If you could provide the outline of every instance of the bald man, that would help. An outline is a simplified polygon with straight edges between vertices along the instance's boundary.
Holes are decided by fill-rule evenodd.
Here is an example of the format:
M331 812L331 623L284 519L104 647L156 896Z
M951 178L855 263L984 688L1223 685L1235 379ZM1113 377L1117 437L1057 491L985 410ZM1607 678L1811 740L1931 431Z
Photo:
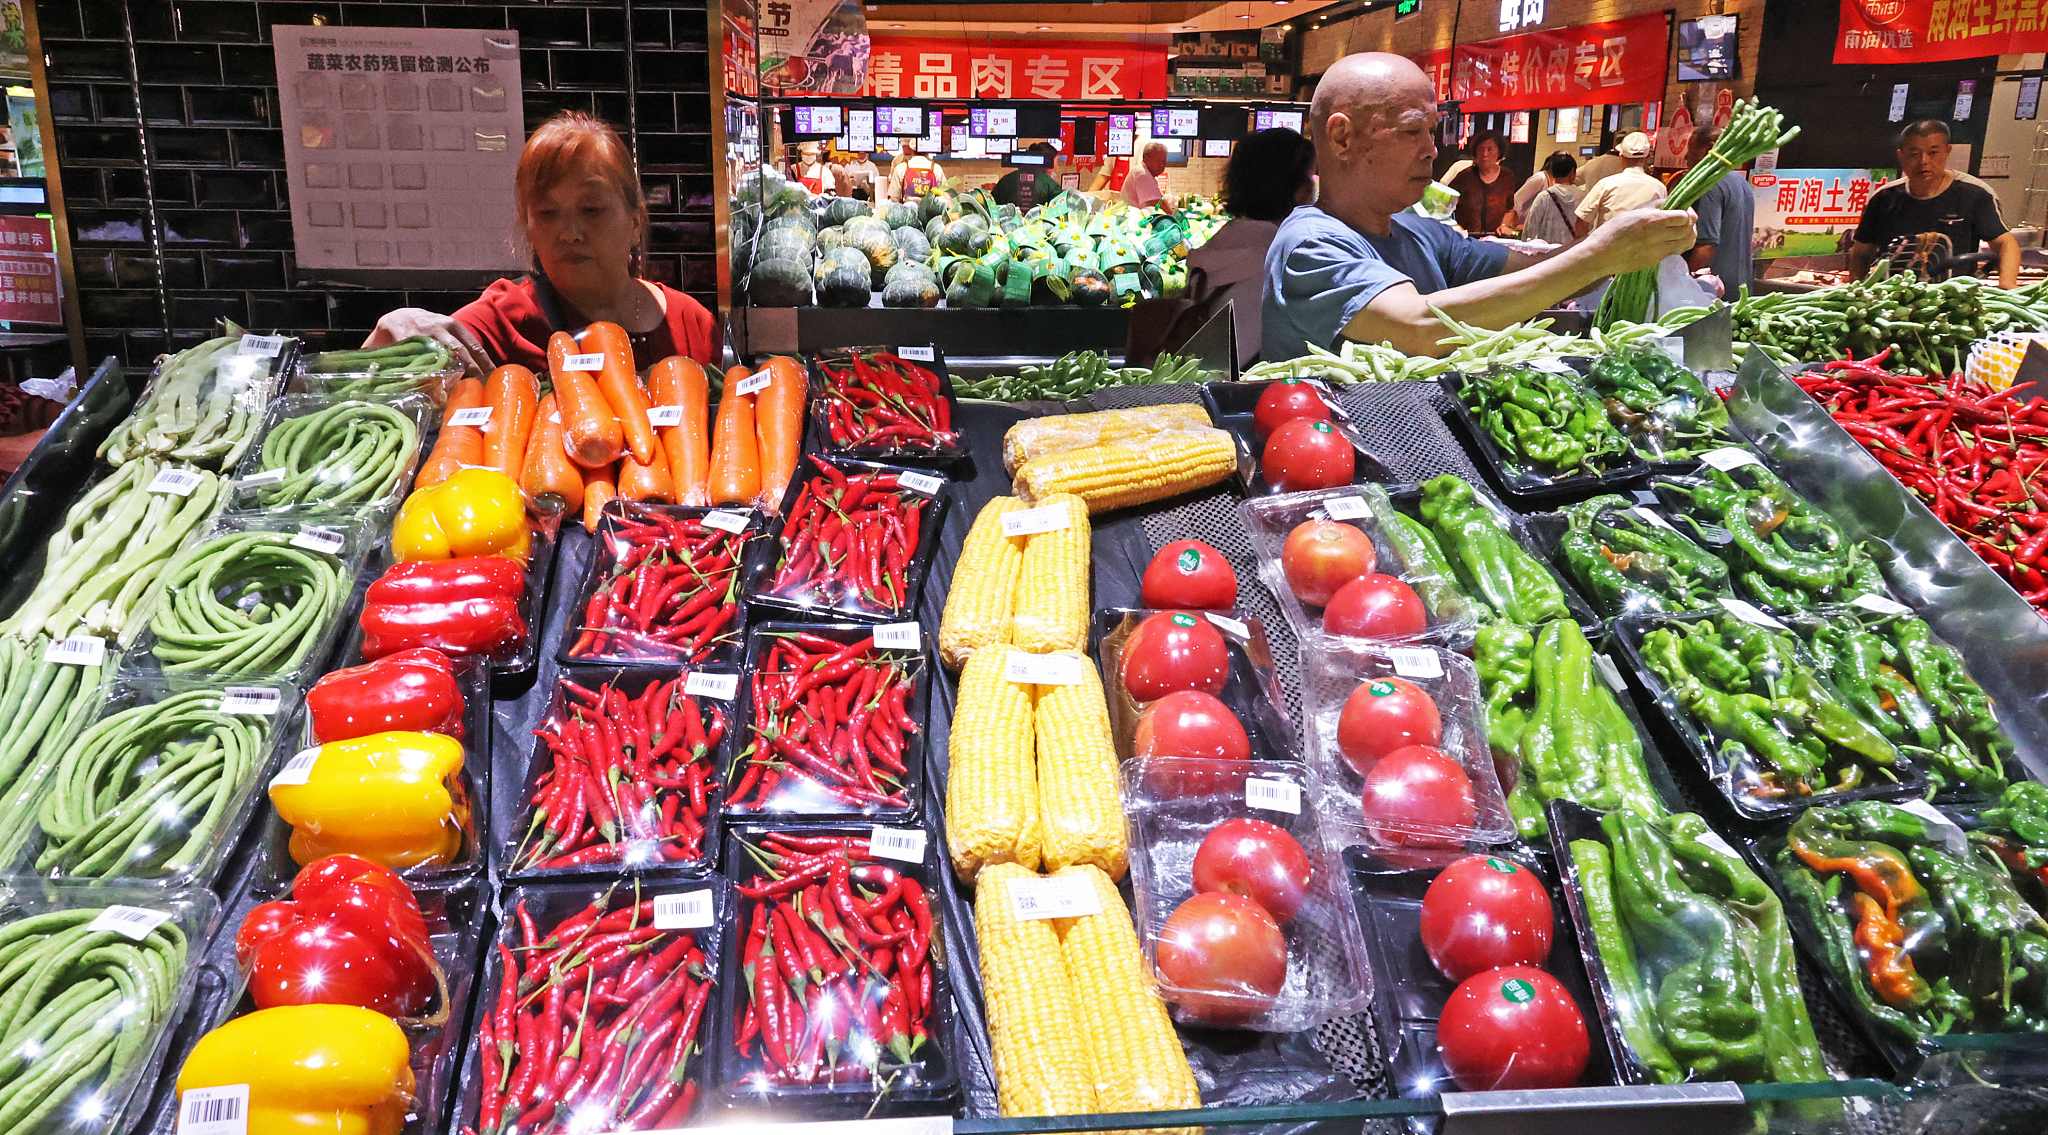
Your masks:
M1364 53L1345 57L1328 70L1314 93L1308 124L1317 155L1320 195L1316 204L1295 209L1281 225L1266 257L1262 358L1280 360L1305 356L1308 344L1335 350L1343 340L1390 344L1414 356L1441 356L1445 329L1429 310L1432 305L1467 323L1494 330L1527 319L1615 274L1655 266L1665 256L1685 253L1695 242L1690 212L1647 209L1621 214L1572 247L1534 255L1462 236L1442 223L1406 212L1430 184L1438 117L1432 84L1416 64L1396 54Z

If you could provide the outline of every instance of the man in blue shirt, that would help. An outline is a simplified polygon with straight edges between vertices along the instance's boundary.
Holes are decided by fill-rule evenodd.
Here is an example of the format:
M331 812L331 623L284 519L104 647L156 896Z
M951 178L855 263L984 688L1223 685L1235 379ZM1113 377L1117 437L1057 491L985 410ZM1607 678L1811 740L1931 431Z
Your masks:
M1754 194L1746 173L1737 170L1726 173L1695 205L1697 244L1687 255L1688 266L1696 272L1708 268L1720 281L1724 294L1732 301L1753 279ZM1705 158L1718 138L1721 129L1710 122L1696 128L1688 142L1687 163L1696 164Z
M1447 332L1430 310L1431 305L1466 323L1495 330L1530 318L1611 275L1654 266L1667 255L1683 254L1695 244L1692 213L1648 208L1621 214L1572 247L1543 254L1509 252L1508 246L1466 238L1439 222L1406 213L1430 184L1438 117L1432 84L1419 67L1402 56L1374 52L1348 56L1331 67L1316 88L1308 123L1317 154L1319 200L1295 210L1283 221L1266 257L1262 357L1270 361L1306 356L1308 343L1333 351L1343 339L1389 344L1412 355L1439 356L1449 349L1438 342Z

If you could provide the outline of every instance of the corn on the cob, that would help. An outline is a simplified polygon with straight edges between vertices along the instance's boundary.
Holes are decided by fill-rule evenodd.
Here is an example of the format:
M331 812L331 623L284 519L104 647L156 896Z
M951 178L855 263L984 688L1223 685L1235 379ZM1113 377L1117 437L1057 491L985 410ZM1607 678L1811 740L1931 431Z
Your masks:
M1161 500L1215 484L1229 476L1236 468L1236 448L1230 433L1213 427L1163 432L1146 439L1098 445L1028 460L1015 474L1014 492L1033 504L1061 492L1074 493L1085 500L1093 513Z
M1074 684L1037 686L1033 716L1037 747L1043 865L1050 871L1076 864L1090 864L1106 872L1112 881L1122 878L1127 865L1128 843L1120 795L1119 770L1102 682L1091 660L1075 654L1083 680Z
M1040 821L1034 757L1031 696L1028 688L1009 681L1004 677L1005 649L977 650L962 672L950 737L946 813L947 838L956 874L970 885L988 864L1015 862L1035 871L1041 862Z
M1097 1108L1103 1112L1176 1110L1201 1107L1199 1091L1164 1002L1159 997L1136 937L1131 918L1110 878L1094 866L1082 865L1059 870L1055 876L1083 875L1090 881L1102 908L1099 914L1055 921L1092 1059ZM1168 1135L1195 1135L1199 1129L1172 1129Z
M1011 881L1037 879L1036 873L1016 864L995 864L984 870L976 901L976 931L989 1034L1001 1115L1009 1116L1086 1114L1097 1110L1089 1046L1081 1033L1080 1016L1066 962L1052 919L1016 919L1009 892Z
M1197 403L1184 403L1077 414L1056 414L1022 420L1006 430L1004 441L1005 472L1013 476L1021 465L1032 458L1109 442L1145 437L1162 431L1214 425L1206 410Z
M1027 537L1005 537L1002 531L1002 516L1027 506L1013 497L996 497L978 514L964 542L945 603L938 640L941 657L947 668L957 671L977 649L1009 641L1010 628Z
M1074 494L1055 493L1040 501L1038 507L1062 509L1067 515L1067 527L1027 536L1017 583L1015 606L1008 642L1033 653L1086 649L1091 603L1092 540L1087 503Z

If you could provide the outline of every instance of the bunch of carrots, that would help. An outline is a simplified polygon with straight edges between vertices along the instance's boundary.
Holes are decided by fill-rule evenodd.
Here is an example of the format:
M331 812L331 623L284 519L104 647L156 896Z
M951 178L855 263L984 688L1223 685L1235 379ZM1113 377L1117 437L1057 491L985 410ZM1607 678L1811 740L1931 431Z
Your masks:
M712 422L708 378L698 362L676 355L654 364L644 385L635 371L629 336L617 323L597 322L579 336L558 331L549 342L546 390L525 366L502 365L485 379L465 378L457 382L444 408L441 432L415 483L420 487L436 484L466 465L495 468L518 481L536 506L581 514L586 529L594 530L605 504L615 497L650 503L778 508L800 451L806 394L803 366L793 358L773 356L759 374L769 381L759 389L740 394L735 388L758 373L732 367ZM488 420L471 424L462 410L487 408ZM569 362L585 363L601 355L599 369L571 369Z

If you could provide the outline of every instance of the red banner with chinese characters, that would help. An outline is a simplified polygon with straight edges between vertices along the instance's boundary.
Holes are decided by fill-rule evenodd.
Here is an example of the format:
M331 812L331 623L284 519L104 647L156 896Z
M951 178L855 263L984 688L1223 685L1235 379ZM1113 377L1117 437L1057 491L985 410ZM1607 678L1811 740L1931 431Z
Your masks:
M1838 35L1833 56L1835 64L1889 64L1938 61L2048 51L2048 14L2040 0L1841 0Z
M1630 19L1540 31L1446 49L1435 49L1410 56L1435 82L1439 101L1457 101L1464 113L1528 110L1574 105L1647 103L1662 99L1669 57L1669 30L1665 14L1659 13Z
M932 99L1159 99L1168 94L1166 51L1163 45L1030 39L971 44L962 40L875 36L871 42L864 96L875 98Z
M39 216L0 215L0 320L53 324L63 324L51 218Z

